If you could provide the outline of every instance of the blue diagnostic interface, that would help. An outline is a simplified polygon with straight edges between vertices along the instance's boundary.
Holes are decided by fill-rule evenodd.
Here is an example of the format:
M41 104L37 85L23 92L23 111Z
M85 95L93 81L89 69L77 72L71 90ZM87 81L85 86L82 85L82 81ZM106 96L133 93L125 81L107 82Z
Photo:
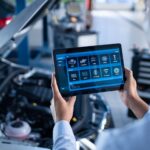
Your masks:
M54 60L56 76L57 83L60 91L63 96L67 96L92 93L103 91L117 90L122 88L124 84L125 80L124 73L124 66L122 54L121 45L119 44L113 44L109 45L96 46L88 47L75 48L59 50L54 50Z

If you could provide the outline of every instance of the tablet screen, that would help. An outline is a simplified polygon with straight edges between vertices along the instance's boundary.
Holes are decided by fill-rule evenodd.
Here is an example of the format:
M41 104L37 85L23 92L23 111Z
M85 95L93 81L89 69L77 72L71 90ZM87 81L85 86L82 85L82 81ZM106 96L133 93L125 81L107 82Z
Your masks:
M124 67L122 54L121 45L119 44L113 44L111 45L107 45L97 46L87 47L75 48L59 50L54 50L54 60L56 76L57 83L60 91L62 95L67 96L81 94L89 93L93 93L102 91L117 90L123 87L125 81L124 72Z

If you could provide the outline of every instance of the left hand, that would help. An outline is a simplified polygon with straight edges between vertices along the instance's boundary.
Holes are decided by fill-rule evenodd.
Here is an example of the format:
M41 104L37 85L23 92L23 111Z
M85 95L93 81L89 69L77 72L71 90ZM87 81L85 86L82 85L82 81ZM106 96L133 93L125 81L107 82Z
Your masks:
M51 109L53 118L55 122L62 120L64 120L70 122L71 119L73 115L74 106L76 99L76 97L75 96L71 97L70 96L67 100L63 98L59 91L57 84L56 79L54 75L52 75L52 82L53 98L51 104Z

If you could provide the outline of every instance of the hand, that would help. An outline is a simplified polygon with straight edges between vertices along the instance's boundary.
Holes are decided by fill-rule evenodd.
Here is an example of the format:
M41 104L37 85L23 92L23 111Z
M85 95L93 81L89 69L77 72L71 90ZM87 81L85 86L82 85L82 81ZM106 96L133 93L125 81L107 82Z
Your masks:
M134 79L132 71L126 68L125 69L126 83L125 82L124 88L121 92L122 97L123 101L127 107L130 107L130 101L134 99L138 99L139 98L137 90L137 85L135 79Z
M76 98L75 96L71 97L70 97L66 100L62 97L60 93L57 85L56 80L54 75L52 75L52 85L53 95L53 99L51 105L51 109L53 118L55 122L62 120L64 120L70 122L71 119L73 115L74 106Z
M125 75L127 80L126 81L124 88L122 92L123 101L126 105L127 107L131 109L136 116L138 118L142 118L149 109L149 107L139 96L137 90L137 85L135 79L134 79L132 71L128 69L125 69Z

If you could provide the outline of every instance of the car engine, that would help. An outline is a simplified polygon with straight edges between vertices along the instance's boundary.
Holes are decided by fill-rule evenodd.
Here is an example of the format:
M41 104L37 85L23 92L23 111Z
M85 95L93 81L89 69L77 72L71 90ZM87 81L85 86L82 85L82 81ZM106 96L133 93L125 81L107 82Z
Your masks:
M50 108L49 109L52 97L53 97L51 87L51 73L38 69L33 68L15 67L4 62L0 62L0 118L0 130L1 128L0 137L0 143L9 144L25 145L36 147L48 148L52 148L53 143L52 138L54 124ZM74 113L73 117L71 121L71 125L76 136L77 140L83 138L87 138L93 142L94 142L99 131L112 126L111 115L110 109L103 98L100 94L91 94L89 95L81 95L77 96L77 100L75 106Z

